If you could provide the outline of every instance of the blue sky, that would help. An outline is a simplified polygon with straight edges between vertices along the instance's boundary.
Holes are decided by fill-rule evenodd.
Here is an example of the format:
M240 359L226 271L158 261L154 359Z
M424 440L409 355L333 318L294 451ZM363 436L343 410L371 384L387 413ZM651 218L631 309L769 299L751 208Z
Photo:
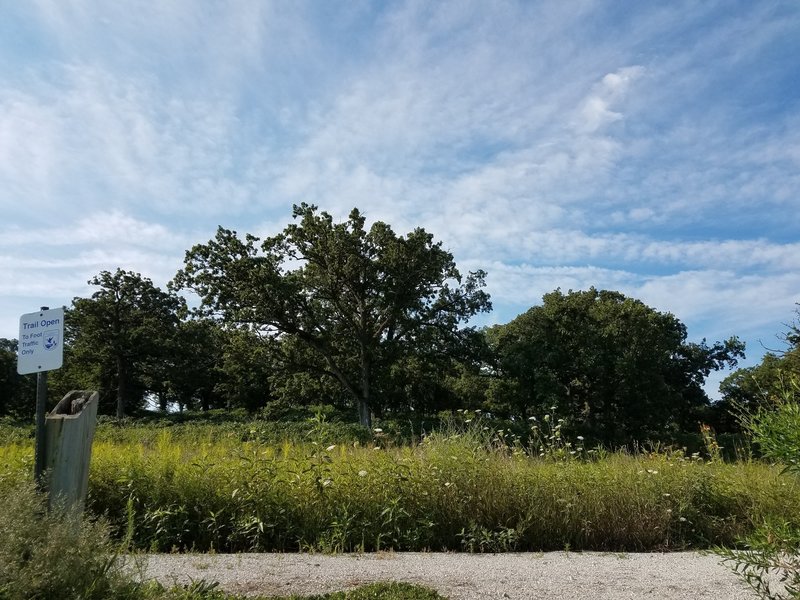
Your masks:
M312 202L341 219L356 205L372 220L384 220L400 234L422 225L453 252L462 271L485 268L495 310L483 323L506 322L555 289L614 288L684 320L692 340L740 337L748 343L748 364L753 364L792 318L800 290L800 10L798 2L620 2L616 1L492 2L391 2L145 1L0 0L0 337L17 337L19 315L92 293L85 281L103 269L137 270L162 286L178 271L186 248L212 237L217 225L262 235L275 233L289 222L292 203Z

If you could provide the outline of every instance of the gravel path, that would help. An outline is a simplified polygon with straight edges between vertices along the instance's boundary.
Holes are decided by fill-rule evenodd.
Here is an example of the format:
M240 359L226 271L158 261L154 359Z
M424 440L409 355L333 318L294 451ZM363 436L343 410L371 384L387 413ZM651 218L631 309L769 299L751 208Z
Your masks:
M637 600L641 599L680 600L706 599L725 600L753 600L754 594L713 556L690 552L661 554L571 553L476 554L434 553L389 553L334 555L307 554L167 555L149 555L145 568L145 575L169 584L201 579L218 582L225 591L248 594L311 594L347 589L371 582L395 580L420 584L432 587L451 600L511 599L516 600Z

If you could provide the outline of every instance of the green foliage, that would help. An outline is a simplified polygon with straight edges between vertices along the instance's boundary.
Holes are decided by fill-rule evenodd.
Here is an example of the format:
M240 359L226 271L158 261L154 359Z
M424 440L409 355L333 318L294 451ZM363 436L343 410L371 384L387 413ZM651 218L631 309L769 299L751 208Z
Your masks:
M11 340L0 337L0 416L29 417L33 415L35 411L36 375L18 375L17 370L17 340Z
M720 388L723 398L718 404L717 413L728 412L720 415L721 424L729 430L736 430L742 424L735 419L735 415L746 412L753 413L757 412L760 406L772 404L783 395L789 379L800 378L800 347L794 347L781 354L766 353L759 365L737 370L721 382Z
M767 520L744 541L744 548L718 548L716 551L731 567L763 600L786 600L800 598L800 527L795 523L788 523L784 521Z
M772 351L765 354L760 364L735 371L719 384L723 398L715 407L715 417L721 427L730 431L738 430L743 424L746 431L749 423L742 423L741 417L747 414L754 415L765 405L774 405L786 396L787 387L792 380L800 380L800 325L796 322L789 326L788 332L779 336L786 344L786 349L782 351Z
M113 405L120 418L128 411L142 408L146 392L160 393L165 391L167 373L175 348L179 317L184 309L184 300L154 286L150 280L138 274L117 269L115 273L103 271L88 282L100 288L91 298L75 298L65 315L65 364L63 369L54 372L53 387L63 394L72 389L94 389L101 392L101 412L110 412Z
M304 599L297 596L293 596L284 600L440 600L444 598L435 591L421 586L400 582L390 582L386 583L378 583L366 585L349 591L336 592L317 596L311 596ZM278 598L266 599L267 600L282 600Z
M484 272L470 273L463 281L451 256L422 229L417 229L404 236L397 236L386 223L376 222L367 231L364 218L355 208L344 223L334 223L330 215L306 204L294 207L294 217L300 221L287 226L281 234L262 241L249 234L242 240L232 231L219 228L216 238L187 252L184 269L175 276L174 287L187 287L199 295L207 313L220 316L227 323L274 338L277 362L285 373L305 373L315 378L336 381L359 409L360 422L369 427L372 410L382 408L381 399L391 394L391 366L412 354L438 365L438 355L456 356L475 332L459 329L459 324L475 314L491 307L484 291Z
M769 600L800 598L800 524L793 520L780 519L774 517L764 519L754 533L741 540L742 549L717 549L719 553L746 582L758 593L759 597ZM745 430L749 432L765 457L784 465L785 478L792 484L798 484L800 472L800 380L788 374L779 374L778 394L769 397L771 401L762 403L753 411L745 408L739 416Z
M229 595L220 590L216 585L200 581L184 586L176 586L170 589L155 587L146 595L146 600L244 600L248 598L252 600L441 600L445 599L433 590L420 586L399 582L374 583L358 587L351 590L308 596L293 595L289 596L249 596Z
M667 440L681 431L694 430L708 400L701 387L709 373L726 365L735 365L737 358L743 356L743 344L734 338L711 346L686 342L686 327L672 314L660 313L638 301L612 291L591 290L564 294L558 290L544 296L542 305L534 307L508 324L494 327L487 331L488 340L497 357L496 374L487 391L488 405L492 410L524 419L532 415L541 417L549 406L557 405L562 409L566 429L601 443L612 445L628 444L636 440Z
M155 383L150 390L158 396L161 411L166 412L170 404L176 404L180 408L199 408L204 411L216 408L247 405L231 389L225 390L221 389L220 381L224 380L223 371L224 353L230 339L217 323L208 319L184 320L176 324L176 328L170 332L167 359L157 363L159 368L151 379Z
M45 499L37 493L29 481L10 482L0 475L0 600L243 600L243 596L226 595L216 584L203 581L167 588L154 581L140 582L137 575L144 565L137 565L136 557L120 554L118 545L110 540L107 527L101 522L82 519L76 515L64 511L47 512ZM403 583L380 583L360 587L350 591L308 597L292 596L294 600L365 600L370 599L393 600L433 600L441 597L432 590Z
M33 419L23 421L3 416L0 420L0 439L4 445L27 443L32 443L34 436L34 426Z
M122 598L135 598L136 587L124 571L124 565L108 537L107 529L102 523L83 520L74 515L58 511L48 514L44 500L36 494L31 482L0 486L0 597L4 600L24 600L37 599L58 600Z

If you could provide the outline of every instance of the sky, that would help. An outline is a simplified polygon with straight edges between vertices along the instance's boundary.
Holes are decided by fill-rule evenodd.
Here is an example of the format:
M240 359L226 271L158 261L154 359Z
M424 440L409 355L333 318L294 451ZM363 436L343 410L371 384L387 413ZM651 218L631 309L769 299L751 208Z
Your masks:
M0 0L0 337L17 338L20 315L93 293L87 281L102 270L133 269L163 287L181 267L186 249L212 238L218 226L263 236L277 233L290 222L293 203L312 202L341 221L356 206L372 221L386 221L400 234L422 226L452 252L462 272L484 268L495 309L476 324L506 323L554 290L613 289L675 315L687 325L690 341L720 341L737 334L748 345L745 366L756 364L766 349L782 347L777 337L794 318L800 291L800 3L761 1L626 2L610 1L363 1L173 0L167 1Z

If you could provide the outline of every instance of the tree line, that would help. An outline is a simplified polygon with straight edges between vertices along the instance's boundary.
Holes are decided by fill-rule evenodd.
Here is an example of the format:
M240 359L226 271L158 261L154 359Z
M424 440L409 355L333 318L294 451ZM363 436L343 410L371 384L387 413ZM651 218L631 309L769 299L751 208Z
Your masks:
M342 223L309 204L294 206L293 221L280 234L262 240L219 227L214 239L187 250L183 267L164 290L136 272L102 271L89 282L98 289L90 298L74 298L65 315L65 359L63 368L49 374L53 396L78 388L101 390L101 412L125 416L154 403L160 410L244 408L250 411L325 403L353 411L353 418L370 428L373 416L428 415L459 409L484 410L508 419L526 420L556 409L574 432L608 444L662 438L697 429L699 421L733 427L726 415L731 403L757 402L785 367L798 368L800 337L796 328L786 337L791 349L783 356L768 354L761 366L736 372L723 383L724 402L712 404L702 387L710 372L735 365L744 355L744 344L735 337L719 342L689 342L685 325L672 314L660 312L613 290L554 291L509 323L480 329L467 324L473 316L492 310L483 270L461 274L450 252L421 227L401 236L381 221L366 228L365 217L355 208ZM0 340L0 414L28 415L32 411L33 379L16 375L15 340Z

